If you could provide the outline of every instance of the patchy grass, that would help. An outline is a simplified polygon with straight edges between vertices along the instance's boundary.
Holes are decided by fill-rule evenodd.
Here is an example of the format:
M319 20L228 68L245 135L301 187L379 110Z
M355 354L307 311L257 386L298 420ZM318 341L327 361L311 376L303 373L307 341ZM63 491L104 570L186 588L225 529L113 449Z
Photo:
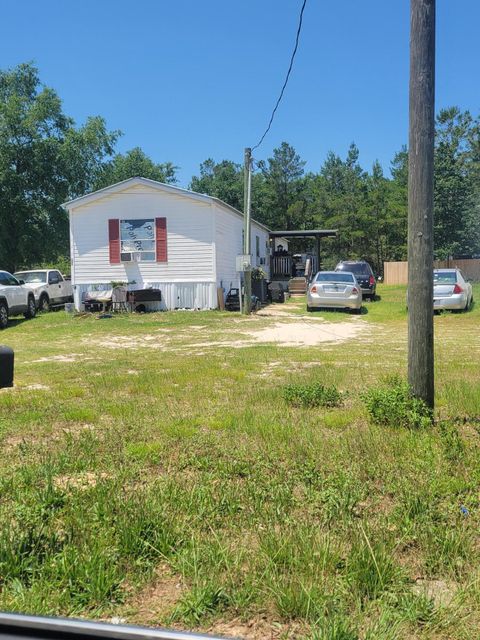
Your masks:
M289 316L242 318L239 314L178 312L97 320L94 316L72 318L60 311L15 324L0 335L16 352L16 388L0 391L0 439L4 452L0 475L0 609L36 613L125 618L130 621L216 631L248 638L275 637L342 639L446 638L460 640L478 636L480 596L479 494L480 384L479 307L466 314L436 315L436 424L416 431L395 426L370 424L361 395L387 375L406 375L405 288L381 286L380 301L365 304L366 331L353 338L306 347L244 342L249 333L279 322L298 322L305 313L305 301L299 298L277 307ZM340 407L289 406L283 399L285 386L338 388L344 401ZM333 311L311 315L332 322L360 322L351 315Z

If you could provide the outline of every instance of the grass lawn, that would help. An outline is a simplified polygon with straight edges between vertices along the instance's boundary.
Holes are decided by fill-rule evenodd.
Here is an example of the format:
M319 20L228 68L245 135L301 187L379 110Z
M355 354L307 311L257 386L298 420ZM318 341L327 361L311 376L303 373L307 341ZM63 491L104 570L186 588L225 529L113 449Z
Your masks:
M3 454L0 475L0 610L108 619L115 615L129 622L201 630L247 638L310 638L319 640L468 639L479 637L480 613L480 304L469 313L436 315L436 422L432 427L418 430L370 425L361 394L390 374L404 375L406 368L406 333L405 288L381 286L379 302L367 303L362 317L336 312L306 314L304 298L268 309L274 314L245 318L236 313L186 312L119 316L109 319L52 313L15 323L0 335L1 341L16 349L16 387L0 392L0 438ZM336 385L343 395L342 405L330 408L295 407L283 398L286 385L312 384ZM307 337L315 323L324 331L325 341L305 347L252 339L252 333L301 324Z

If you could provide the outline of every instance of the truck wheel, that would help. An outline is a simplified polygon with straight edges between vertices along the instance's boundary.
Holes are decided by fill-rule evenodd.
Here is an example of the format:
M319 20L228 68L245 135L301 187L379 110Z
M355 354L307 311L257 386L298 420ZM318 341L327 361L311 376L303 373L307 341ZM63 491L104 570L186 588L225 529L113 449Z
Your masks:
M0 329L4 329L7 327L8 323L8 308L5 302L0 302Z
M36 307L35 300L33 296L29 296L27 306L27 310L24 314L24 317L28 319L34 318L36 314Z
M38 309L41 312L48 312L50 309L49 297L45 294L43 294L40 298Z

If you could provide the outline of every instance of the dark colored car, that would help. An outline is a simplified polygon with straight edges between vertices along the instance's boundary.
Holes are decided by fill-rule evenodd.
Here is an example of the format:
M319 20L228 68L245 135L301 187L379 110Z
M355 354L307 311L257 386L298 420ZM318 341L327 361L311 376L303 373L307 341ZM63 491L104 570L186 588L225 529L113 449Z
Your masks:
M342 261L337 264L335 271L341 271L350 272L354 274L361 288L362 294L364 298L370 298L371 300L375 300L376 292L376 281L371 267L368 262L362 260L360 261Z

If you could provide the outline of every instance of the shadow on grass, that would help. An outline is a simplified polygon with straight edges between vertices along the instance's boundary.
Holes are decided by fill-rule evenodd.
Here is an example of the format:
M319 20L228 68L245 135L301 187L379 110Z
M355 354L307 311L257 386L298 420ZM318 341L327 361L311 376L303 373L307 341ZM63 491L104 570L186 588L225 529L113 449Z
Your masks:
M21 325L29 320L30 319L22 318L9 318L8 325L6 329Z

